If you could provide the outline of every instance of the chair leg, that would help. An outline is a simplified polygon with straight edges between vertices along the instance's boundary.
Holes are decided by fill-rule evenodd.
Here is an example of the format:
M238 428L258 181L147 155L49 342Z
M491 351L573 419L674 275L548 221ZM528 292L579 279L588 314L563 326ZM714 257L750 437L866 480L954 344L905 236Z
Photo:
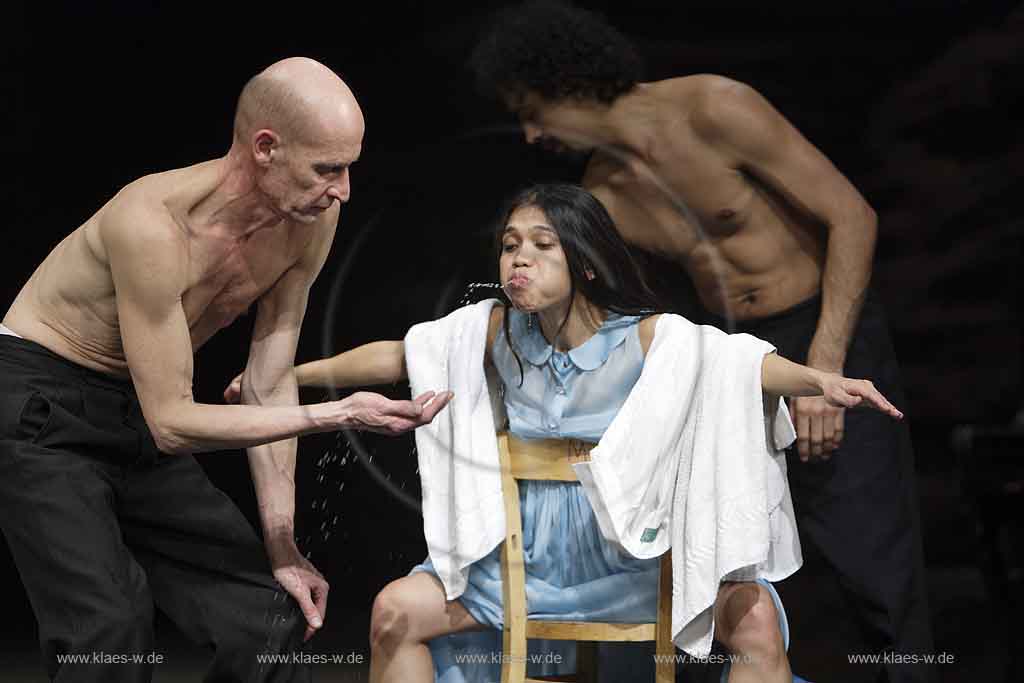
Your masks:
M501 560L503 576L503 596L504 616L501 683L523 683L526 676L526 657L527 653L525 592L522 561L521 533L511 533L504 544L501 553ZM517 528L519 518L515 518Z
M506 434L499 437L499 454L501 467L503 499L506 518L506 538L501 551L501 561L503 604L503 642L501 683L523 683L525 679L527 647L526 630L527 610L525 590L525 573L522 542L523 537L517 484L512 475Z
M658 598L658 610L656 631L655 662L655 683L674 683L675 677L675 648L672 641L671 624L672 572L671 549L663 555L660 567Z
M524 683L526 676L526 647L518 647L518 643L525 641L516 638L512 630L506 627L504 631L503 640L501 672L501 683Z
M577 641L576 646L576 657L577 661L576 670L576 679L577 683L597 683L597 643L590 641Z

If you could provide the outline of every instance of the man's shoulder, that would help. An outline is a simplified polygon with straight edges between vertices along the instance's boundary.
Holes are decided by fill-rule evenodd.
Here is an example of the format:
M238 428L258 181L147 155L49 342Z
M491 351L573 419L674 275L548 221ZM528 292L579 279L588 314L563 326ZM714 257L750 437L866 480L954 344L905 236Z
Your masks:
M738 86L748 86L741 82L723 75L708 73L700 73L654 81L648 84L664 94L687 95L691 96L695 94L710 92L721 89L726 89Z
M102 210L103 216L115 220L125 220L148 219L147 223L174 225L175 221L173 215L175 208L188 209L193 199L206 193L218 176L217 159L185 167L160 171L141 176L125 185Z
M750 85L727 77L711 74L701 74L685 78L694 79L680 89L687 99L690 126L697 134L706 139L713 139L735 127L745 125L751 118L761 114L766 104L764 97Z
M696 74L644 83L645 97L656 103L656 116L650 120L652 139L658 142L657 149L649 150L652 157L662 154L673 155L672 147L676 142L689 146L695 141L713 144L752 113L764 99L751 87L739 81L716 74ZM595 185L605 184L614 179L616 171L621 170L622 164L597 152L590 159L584 176Z
M162 189L165 181L155 174L142 177L124 186L103 208L98 216L98 232L102 244L108 249L113 245L134 250L166 249L181 246L185 236L168 208Z
M688 110L705 107L719 98L731 98L753 90L748 84L722 75L703 73L672 78L651 82L646 84L652 94L661 99L677 104L681 109Z

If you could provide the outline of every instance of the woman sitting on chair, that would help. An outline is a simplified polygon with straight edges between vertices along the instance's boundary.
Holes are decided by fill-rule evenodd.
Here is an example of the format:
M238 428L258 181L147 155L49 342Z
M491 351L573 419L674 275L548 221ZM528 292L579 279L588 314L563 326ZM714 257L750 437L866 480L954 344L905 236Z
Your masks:
M510 434L521 439L562 438L597 443L640 377L660 309L603 206L586 190L570 184L544 184L523 191L509 203L497 228L500 278L512 307L493 306L484 357L501 378ZM577 482L523 481L520 485L528 615L533 618L573 621L653 622L656 612L659 569L658 559L636 559L605 541L584 491ZM454 665L431 650L430 641L455 632L503 628L500 547L471 566L466 592L450 603L429 559L383 589L375 598L371 621L371 682L425 681L439 680L465 680L479 664ZM785 616L771 583L762 581L721 583L714 609L715 638L735 655L729 681L793 681L786 654ZM903 416L868 383L818 371L768 353L762 362L763 391L782 396L824 395L832 405L852 406L863 402L898 418ZM300 386L357 386L398 382L406 377L403 342L377 342L295 369Z

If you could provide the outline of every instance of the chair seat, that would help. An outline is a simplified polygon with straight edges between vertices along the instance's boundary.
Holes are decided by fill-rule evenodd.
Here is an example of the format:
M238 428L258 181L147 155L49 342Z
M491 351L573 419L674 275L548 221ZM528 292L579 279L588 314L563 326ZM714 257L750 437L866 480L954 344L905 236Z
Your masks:
M630 642L653 641L657 639L655 623L616 623L594 622L528 620L526 624L526 637L553 640Z

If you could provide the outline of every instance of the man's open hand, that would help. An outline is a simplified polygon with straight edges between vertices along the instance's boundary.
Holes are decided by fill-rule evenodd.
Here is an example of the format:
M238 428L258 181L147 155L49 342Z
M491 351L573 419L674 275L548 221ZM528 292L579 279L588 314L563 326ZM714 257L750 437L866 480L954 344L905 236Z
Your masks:
M822 383L823 396L795 397L791 403L791 412L797 432L797 450L801 461L829 459L833 451L837 450L843 438L845 414L846 409L860 406L873 408L896 419L903 419L903 414L894 406L867 380L850 379L834 373L825 373Z
M375 393L365 392L358 392L344 400L347 415L346 424L340 425L347 428L368 431L390 435L397 435L430 423L455 395L449 391L438 394L430 390L412 400L395 401Z
M804 396L792 398L790 405L792 417L797 433L797 451L802 462L830 459L833 451L837 450L843 438L845 408L830 405L823 396Z

